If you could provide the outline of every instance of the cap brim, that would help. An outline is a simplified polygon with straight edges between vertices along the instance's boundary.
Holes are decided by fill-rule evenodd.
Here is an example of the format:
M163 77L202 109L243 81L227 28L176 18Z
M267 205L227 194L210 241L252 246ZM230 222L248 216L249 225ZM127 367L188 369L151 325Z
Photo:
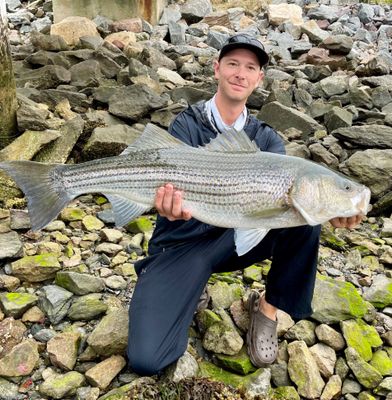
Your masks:
M219 60L223 57L229 52L235 49L242 48L248 49L249 50L256 54L257 57L259 61L261 67L267 65L269 61L269 57L267 53L262 49L261 48L248 43L241 43L238 42L234 43L230 43L224 46L221 50L219 56Z

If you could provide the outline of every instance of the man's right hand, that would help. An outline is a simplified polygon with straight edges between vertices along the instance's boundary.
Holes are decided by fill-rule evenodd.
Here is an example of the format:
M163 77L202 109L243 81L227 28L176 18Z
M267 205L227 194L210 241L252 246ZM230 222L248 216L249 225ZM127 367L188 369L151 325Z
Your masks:
M191 211L182 209L182 194L180 190L175 190L172 184L169 183L164 186L159 187L156 192L155 201L154 205L158 212L162 217L166 217L169 221L182 220L187 220L191 219Z

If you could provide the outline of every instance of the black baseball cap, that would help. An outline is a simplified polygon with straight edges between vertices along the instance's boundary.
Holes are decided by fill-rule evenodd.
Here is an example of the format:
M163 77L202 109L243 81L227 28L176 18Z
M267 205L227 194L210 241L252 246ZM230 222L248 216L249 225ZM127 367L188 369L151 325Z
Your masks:
M261 67L267 65L269 61L269 57L265 50L263 45L258 39L248 34L242 33L229 37L223 45L220 51L218 59L219 61L229 52L235 49L240 48L244 48L249 50L255 53L259 61Z

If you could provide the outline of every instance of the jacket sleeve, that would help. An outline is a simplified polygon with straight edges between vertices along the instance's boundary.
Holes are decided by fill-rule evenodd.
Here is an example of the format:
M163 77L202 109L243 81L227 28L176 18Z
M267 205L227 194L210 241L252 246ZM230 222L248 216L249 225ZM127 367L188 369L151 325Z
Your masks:
M266 151L281 154L286 154L285 148L283 140L278 134L275 130L268 126L267 125L268 131L268 139L266 144L267 146Z
M261 150L264 151L281 154L286 154L283 140L273 128L263 122L258 128L256 133L253 139Z

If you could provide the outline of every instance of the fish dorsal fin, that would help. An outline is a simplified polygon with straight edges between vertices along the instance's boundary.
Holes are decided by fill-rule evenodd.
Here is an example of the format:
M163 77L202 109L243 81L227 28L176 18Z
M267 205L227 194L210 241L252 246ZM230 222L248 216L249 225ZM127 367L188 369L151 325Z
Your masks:
M270 229L261 228L247 229L240 228L234 229L234 236L236 251L239 257L245 254L258 244L260 243L262 239L266 236Z
M218 152L256 152L260 151L259 147L257 146L255 142L250 139L244 130L238 131L233 128L231 128L219 134L208 143L203 146L202 147L209 151Z
M167 131L155 125L148 123L145 128L142 134L129 146L120 154L122 155L126 155L136 150L147 149L167 148L182 147L187 145L167 132Z
M138 203L125 197L118 195L108 194L110 195L105 195L111 203L112 207L114 213L115 225L119 227L123 226L127 223L136 218L151 208L151 206L149 205Z

